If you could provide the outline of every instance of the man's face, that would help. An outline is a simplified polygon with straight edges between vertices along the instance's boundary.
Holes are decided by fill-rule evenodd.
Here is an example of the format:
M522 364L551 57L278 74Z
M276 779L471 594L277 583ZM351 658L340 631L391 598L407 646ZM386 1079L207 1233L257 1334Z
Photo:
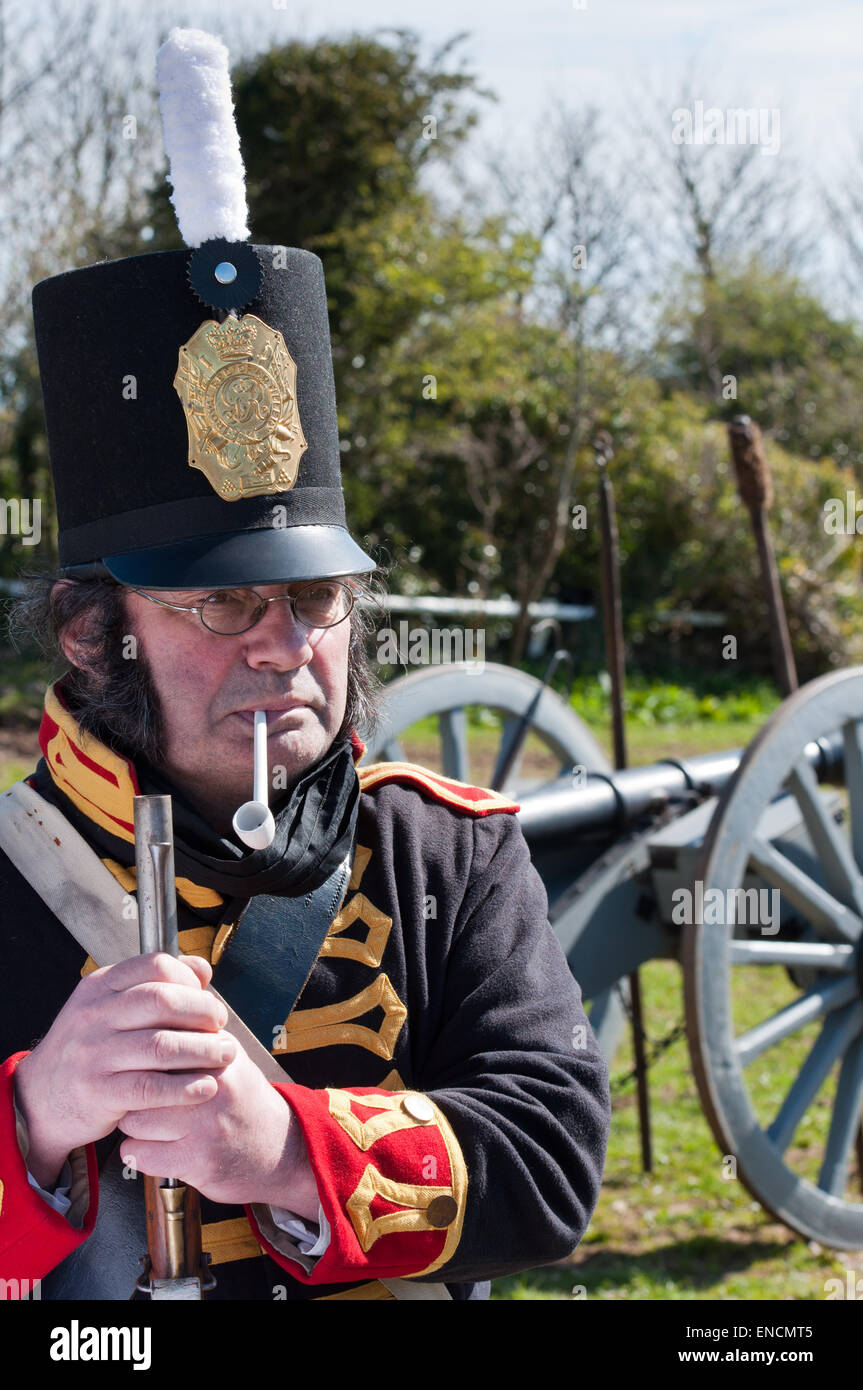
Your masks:
M247 632L226 637L206 630L197 613L170 610L128 589L124 596L130 628L145 659L160 703L165 733L162 769L215 828L225 833L238 806L253 795L253 710L267 710L270 787L280 767L273 799L327 752L342 723L346 705L350 618L326 629L310 629L295 621L288 601L270 603L263 618ZM164 591L151 591L163 601L190 606L201 602L209 591ZM255 585L255 591L265 598L284 593L284 585Z

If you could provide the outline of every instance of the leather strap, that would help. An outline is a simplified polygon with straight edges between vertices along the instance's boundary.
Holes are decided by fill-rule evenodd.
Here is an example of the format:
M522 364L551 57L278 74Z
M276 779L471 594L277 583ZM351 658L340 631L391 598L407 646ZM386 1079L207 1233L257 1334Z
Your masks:
M263 1046L272 1046L275 1034L286 1022L314 967L333 920L342 903L350 875L352 851L322 885L302 898L257 895L249 901L214 970L213 983L223 998L241 1017Z

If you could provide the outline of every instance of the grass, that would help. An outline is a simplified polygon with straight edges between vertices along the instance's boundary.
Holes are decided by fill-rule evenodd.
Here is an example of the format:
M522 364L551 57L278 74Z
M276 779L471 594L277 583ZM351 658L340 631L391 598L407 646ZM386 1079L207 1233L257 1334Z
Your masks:
M634 1081L620 1088L618 1083L633 1064L628 1036L612 1066L613 1120L602 1189L588 1232L569 1262L494 1281L491 1296L499 1300L570 1300L579 1296L602 1300L824 1300L826 1279L845 1279L848 1268L863 1274L863 1252L833 1252L801 1239L768 1215L736 1178L729 1178L698 1099L685 1038L678 1039L649 1070L654 1172L642 1174ZM654 961L641 969L646 1031L652 1039L667 1034L683 1015L680 969L675 962ZM796 993L782 970L770 966L735 990L737 1027L747 1026L774 1011ZM770 1052L770 1071L762 1059L754 1066L756 1111L773 1114L794 1076L806 1043L797 1040ZM804 1123L796 1139L808 1148L802 1172L821 1150L827 1109L824 1103Z
M665 723L653 725L626 723L627 762L631 766L654 762L667 757L681 757L745 747L764 724L766 717L719 723L713 720L691 724ZM469 780L483 786L490 782L501 738L501 725L498 717L488 711L468 709ZM437 716L431 716L416 723L398 736L405 758L436 770L442 770ZM521 774L527 782L551 779L560 772L560 762L535 733L526 738L521 764ZM609 724L584 720L585 724L604 752L609 763L613 763L613 742Z
M657 680L634 674L627 678L624 706L628 763L632 765L666 758L745 747L780 702L775 689L764 681L736 679L723 672L702 675L682 674L673 680ZM554 683L554 693L568 702L612 761L610 682L605 672ZM470 759L469 780L486 785L491 778L503 724L497 712L475 704L466 708ZM397 736L407 758L440 770L440 743L437 715L419 721ZM560 762L536 734L531 733L525 743L521 770L528 780L551 778L559 771ZM481 690L482 676L473 677L472 689Z

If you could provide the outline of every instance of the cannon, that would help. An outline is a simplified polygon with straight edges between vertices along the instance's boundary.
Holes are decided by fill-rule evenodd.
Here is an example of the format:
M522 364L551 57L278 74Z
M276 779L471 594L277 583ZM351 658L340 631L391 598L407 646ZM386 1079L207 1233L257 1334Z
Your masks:
M484 705L502 712L502 735L494 766L508 768L507 791L519 793L521 824L549 896L550 919L587 1002L596 1035L610 1060L620 1034L622 978L650 959L675 959L682 968L686 1031L693 1075L707 1120L723 1155L733 1159L736 1175L764 1208L804 1238L838 1249L863 1249L863 1147L860 1128L863 1105L863 666L832 673L796 690L771 716L749 747L613 772L585 724L553 691L520 672L492 666L480 675L452 665L401 678L386 688L379 732L369 740L367 760L403 756L398 738L418 718L437 713L444 774L470 781L465 709ZM540 786L526 788L508 751L525 715L550 755L553 773ZM778 972L786 1002L758 1009L766 972ZM783 1077L780 1104L765 1081Z

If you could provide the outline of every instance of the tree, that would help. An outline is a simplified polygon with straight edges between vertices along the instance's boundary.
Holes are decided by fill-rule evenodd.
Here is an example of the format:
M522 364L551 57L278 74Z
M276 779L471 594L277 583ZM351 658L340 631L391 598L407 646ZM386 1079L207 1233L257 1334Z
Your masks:
M634 310L645 285L645 265L638 255L635 216L628 194L632 172L599 112L590 107L575 111L559 104L547 114L537 135L531 159L514 160L511 150L491 156L489 172L515 226L527 229L538 241L540 252L528 300L534 318L553 329L561 339L562 353L548 349L569 375L556 375L555 413L562 422L550 447L535 439L528 449L551 470L549 479L521 501L533 521L512 569L521 606L510 644L510 661L521 660L530 626L528 604L545 593L566 543L572 540L571 517L579 458L587 459L590 438L618 401L622 377L643 365L648 339L644 315ZM615 357L617 383L609 396L598 385L609 378L599 365Z
M633 108L637 114L630 131L637 158L633 165L644 240L650 251L655 276L661 279L680 267L710 281L721 267L755 256L768 265L791 269L805 264L813 247L811 219L802 213L801 181L794 162L780 156L779 148L767 154L745 117L748 110L741 105L722 107L720 128L707 136L688 138L683 113L695 116L697 107L710 107L703 94L717 89L716 76L692 70L679 84L678 94L648 93ZM725 94L734 90L733 78L723 82Z
M43 427L40 389L30 307L31 285L48 276L80 265L142 249L136 213L146 210L144 192L153 170L153 152L146 140L126 139L127 115L144 111L152 79L142 72L141 32L151 20L112 14L96 3L77 4L65 2L52 14L52 24L34 28L27 5L4 5L0 13L0 126L4 157L4 195L0 209L4 256L0 269L4 300L4 337L0 355L0 469L6 494L42 501L43 557L56 559L53 494ZM3 546L0 567L5 575L13 573L13 545Z
M666 309L658 343L659 377L674 388L690 390L724 418L746 412L787 448L817 460L831 454L841 463L854 465L863 479L863 334L855 324L835 318L797 278L780 270L772 270L753 259L740 271L717 266L712 280L690 275L682 280L677 296Z

